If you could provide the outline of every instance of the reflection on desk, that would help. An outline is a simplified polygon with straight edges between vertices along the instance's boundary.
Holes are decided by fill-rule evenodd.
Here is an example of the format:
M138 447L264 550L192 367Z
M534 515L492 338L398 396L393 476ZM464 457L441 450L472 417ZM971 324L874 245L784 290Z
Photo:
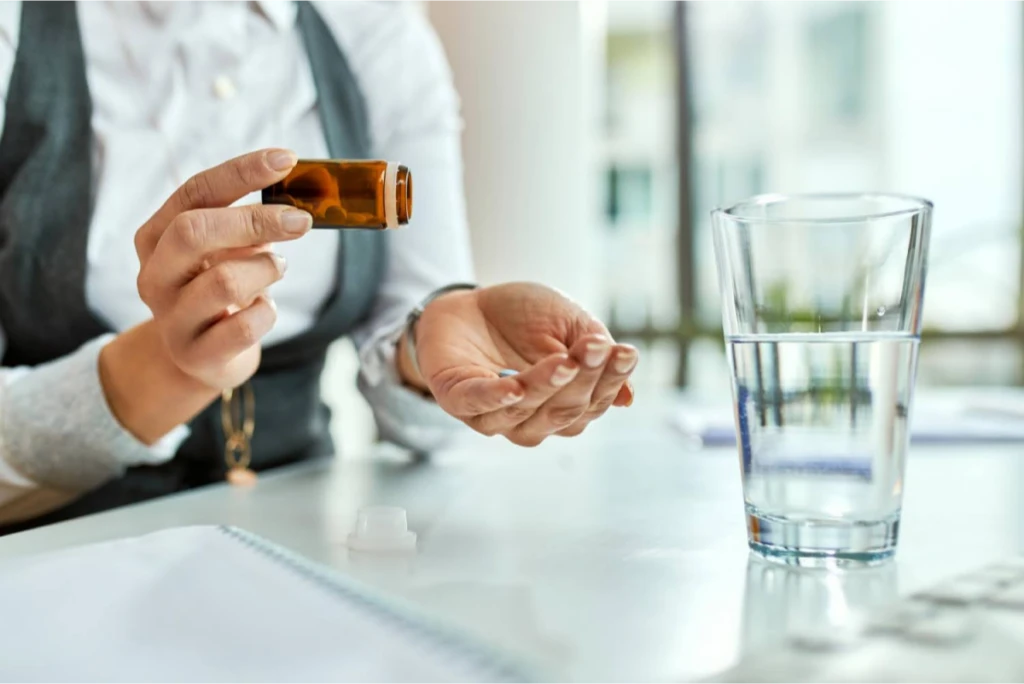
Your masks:
M748 563L743 615L743 634L740 648L746 654L771 646L787 636L805 639L840 639L866 615L898 600L898 563L885 563L878 566L839 571L786 566L771 562L751 553Z

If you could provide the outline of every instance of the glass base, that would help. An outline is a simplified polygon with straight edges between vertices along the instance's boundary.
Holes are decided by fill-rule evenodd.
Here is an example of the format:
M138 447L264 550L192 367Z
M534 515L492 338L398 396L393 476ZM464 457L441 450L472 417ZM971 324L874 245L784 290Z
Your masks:
M767 559L778 563L808 567L860 567L884 562L894 555L898 536L899 512L885 519L877 521L849 521L794 519L767 514L748 503L746 507L749 546L753 551Z

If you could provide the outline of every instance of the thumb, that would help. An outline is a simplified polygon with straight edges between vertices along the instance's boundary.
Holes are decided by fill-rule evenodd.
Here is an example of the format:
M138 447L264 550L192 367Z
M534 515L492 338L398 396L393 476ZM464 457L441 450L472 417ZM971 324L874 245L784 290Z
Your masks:
M478 366L467 365L450 368L430 377L429 384L436 400L443 410L457 418L468 418L500 409L518 403L525 395L523 387L515 377L500 378L494 371Z

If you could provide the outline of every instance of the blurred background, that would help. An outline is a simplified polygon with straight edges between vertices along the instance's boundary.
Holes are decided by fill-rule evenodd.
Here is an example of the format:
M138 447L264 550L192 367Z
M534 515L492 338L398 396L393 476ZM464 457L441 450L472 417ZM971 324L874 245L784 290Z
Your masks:
M887 191L925 196L936 204L918 383L922 386L1024 385L1024 298L1022 294L1022 138L1024 6L1016 2L712 2L594 1L580 2L416 2L408 10L426 13L443 42L463 104L466 191L476 264L481 283L532 278L564 289L609 323L615 338L640 346L642 358L634 379L638 394L675 387L716 394L728 391L709 215L710 210L762 192ZM335 349L324 390L338 410L337 439L347 453L358 452L374 438L370 414L354 389L356 362L350 348Z

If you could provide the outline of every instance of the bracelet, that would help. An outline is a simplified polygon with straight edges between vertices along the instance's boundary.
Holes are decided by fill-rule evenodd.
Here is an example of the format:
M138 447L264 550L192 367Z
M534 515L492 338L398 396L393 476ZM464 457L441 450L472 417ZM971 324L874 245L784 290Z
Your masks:
M443 295L456 290L474 290L478 288L477 284L465 283L453 283L437 289L432 292L417 305L408 315L405 328L406 338L406 350L409 362L418 375L422 376L417 357L415 329L418 321L429 304Z

